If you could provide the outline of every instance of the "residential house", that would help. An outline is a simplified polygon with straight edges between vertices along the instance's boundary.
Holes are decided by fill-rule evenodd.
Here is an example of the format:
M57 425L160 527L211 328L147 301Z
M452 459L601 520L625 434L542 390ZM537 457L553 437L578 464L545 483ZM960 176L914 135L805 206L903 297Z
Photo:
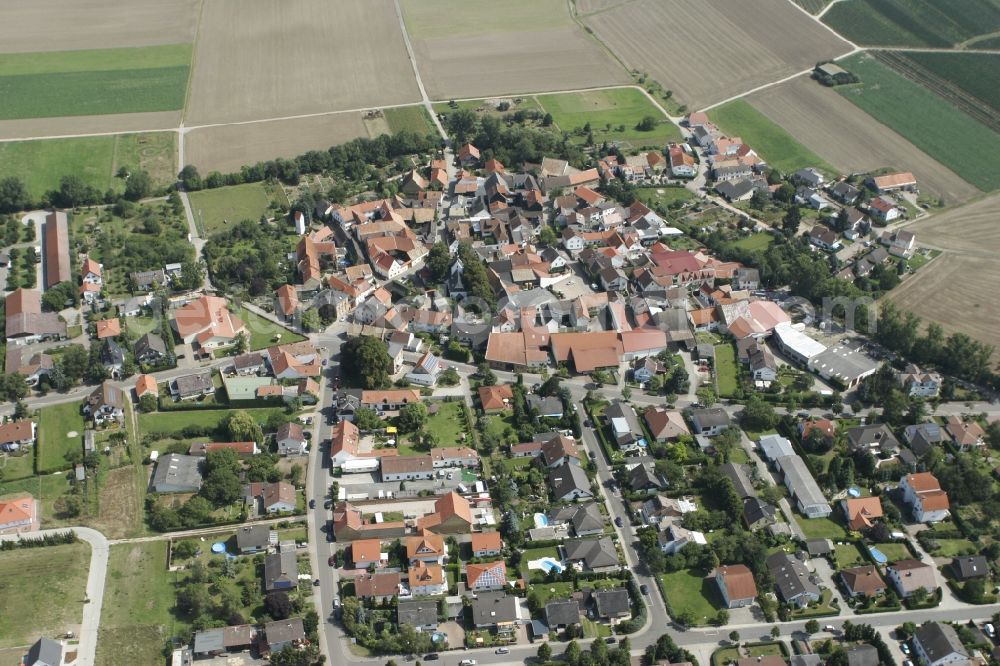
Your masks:
M929 594L933 594L938 586L936 580L933 566L915 559L905 559L886 566L886 576L895 588L899 596L903 598L909 597L919 589L924 589Z
M850 451L866 450L876 455L880 453L888 455L896 453L899 449L900 444L890 429L884 424L871 424L849 428L847 432L848 444Z
M484 386L480 386L478 390L481 405L484 412L488 414L497 413L510 410L513 400L513 395L511 385L502 384L504 385Z
M456 155L456 158L459 164L464 167L470 167L477 166L481 158L480 150L470 143L466 143L460 147Z
M553 501L560 502L568 502L591 498L595 495L591 489L591 483L587 475L579 465L566 463L550 470L548 479Z
M97 426L112 421L123 423L124 415L125 398L123 392L109 381L105 381L90 393L83 408L84 414L92 418Z
M203 481L201 472L202 458L194 456L170 453L157 459L155 469L150 484L150 489L157 493L194 493L199 491Z
M0 424L0 451L9 452L16 452L23 448L34 444L36 437L36 424L30 420L19 420Z
M733 289L737 290L756 291L760 285L760 279L759 270L755 268L740 267L733 274L732 282L731 282Z
M563 405L561 400L555 396L542 396L532 393L527 396L526 401L530 409L534 410L540 417L549 418L562 418L563 414Z
M442 565L436 564L429 564L422 561L417 561L410 565L407 574L407 586L411 596L431 596L443 594L447 591L447 583Z
M876 521L883 516L883 510L879 497L849 497L841 501L841 507L844 513L849 529L859 531L873 527Z
M922 457L928 453L938 445L946 441L946 434L944 428L933 422L927 422L919 424L906 426L904 430L904 439L910 447L915 456Z
M378 572L374 573L365 573L354 577L355 595L360 599L370 599L381 603L392 599L400 593L401 589L402 575L398 572Z
M820 601L822 596L820 589L813 581L808 571L802 562L798 558L783 551L779 551L767 557L767 566L775 582L775 588L779 598L783 603L792 604L801 608Z
M466 564L466 581L468 589L477 592L488 590L500 590L505 587L507 580L506 563L502 560L490 562Z
M289 513L296 511L297 506L297 494L294 486L288 483L281 482L263 484L259 496L264 510L266 514ZM251 484L252 487L257 484Z
M650 524L655 524L666 518L678 518L697 509L696 504L689 498L669 498L661 495L657 495L649 499L643 504L640 512L645 523Z
M763 435L758 442L758 446L765 459L773 466L780 457L796 455L791 442L786 438L776 434Z
M26 384L31 387L35 387L43 376L50 377L54 367L53 356L43 352L36 352L31 355L26 363L23 358L22 351L19 347L13 345L7 348L5 369L7 373L16 373L24 377Z
M473 557L479 558L499 556L502 552L503 548L503 542L500 533L496 531L472 533L470 543Z
M828 252L833 252L842 248L842 243L838 234L829 228L821 224L817 224L811 228L808 236L809 242L815 246Z
M717 568L714 572L714 578L722 596L726 607L730 609L748 606L753 604L757 595L757 590L752 573L747 566L740 564L734 565L724 565Z
M306 637L301 617L269 622L264 625L264 633L268 652L273 653L280 652L287 646L300 644L306 640Z
M171 383L171 392L175 400L190 400L215 393L215 389L211 370L206 370L195 373L178 377Z
M886 196L879 196L872 198L868 205L868 212L871 217L883 224L887 224L903 216L906 209L901 208L897 202L890 197Z
M135 341L133 349L136 361L141 363L154 364L160 361L166 357L168 352L166 344L160 335L153 333L146 333Z
M268 554L264 561L264 576L265 590L269 592L276 590L286 590L295 588L298 581L298 568L295 550L291 549L276 553Z
M664 554L673 554L678 552L689 544L695 544L701 546L708 545L704 533L687 529L675 522L668 525L666 529L658 535L658 539L660 547Z
M233 343L245 330L244 324L240 318L231 314L224 298L212 296L202 296L174 311L174 327L185 344L197 343L203 348L213 348Z
M435 632L438 627L438 603L433 600L429 601L417 599L400 599L397 604L397 622L399 626L410 626L419 632Z
M676 178L689 178L694 177L697 173L697 168L693 156L686 150L686 146L671 144L668 149L668 153L671 175Z
M900 488L903 492L904 502L910 506L916 520L923 523L940 522L948 517L950 506L947 493L941 489L939 481L929 472L921 472L903 476L900 481Z
M724 409L720 408L707 408L705 409L695 409L691 411L690 416L695 433L713 437L720 434L731 425L730 417Z
M945 431L959 449L963 451L968 451L984 447L986 435L985 431L981 425L975 420L965 420L959 416L953 414L948 416L946 420Z
M847 659L847 666L880 666L881 662L879 656L877 648L871 644L863 643L864 644L852 645L846 649Z
M255 442L250 441L244 442L196 442L191 444L189 448L188 455L205 457L210 453L214 451L225 450L231 450L241 459L247 459L260 453L260 450Z
M777 466L784 475L784 483L790 492L798 509L809 518L825 518L831 514L832 510L823 493L800 456L793 455L780 457L775 461Z
M393 390L366 390L361 392L360 403L361 407L373 409L381 416L394 416L404 405L422 401L419 390L409 389L395 389Z
M412 383L428 387L434 386L438 379L444 368L439 359L429 351L423 354L417 361L413 369L405 375L405 378Z
M755 382L759 382L766 386L768 386L778 378L778 368L776 360L766 345L761 342L757 341L750 345L747 350L748 356L747 360L751 376Z
M613 438L619 449L626 453L639 451L640 447L645 445L645 434L634 410L631 405L620 400L615 400L605 408L604 416L610 426Z
M925 666L946 666L950 664L966 664L972 656L970 652L963 644L955 630L951 625L937 622L928 622L916 628L913 638L913 645L921 664Z
M29 650L20 663L24 666L62 666L64 657L64 647L62 643L43 636L30 646Z
M922 371L917 365L909 364L904 372L897 373L896 377L899 384L907 393L910 397L931 398L939 395L942 382L942 377L937 373Z
M426 480L434 478L435 470L431 454L415 456L388 456L381 459L381 476L383 482L416 480L421 479Z
M632 466L627 473L627 480L629 488L634 492L653 493L665 488L667 484L655 471L653 463L642 463Z
M654 377L666 374L666 367L663 362L652 356L634 358L632 365L632 379L639 384L644 384L650 381Z
M478 629L489 629L495 631L499 637L511 636L521 622L520 608L517 597L509 596L502 591L489 591L479 594L472 602L471 607L472 623Z
M886 586L875 566L865 565L841 570L840 576L849 597L863 597L873 598L885 592Z
M39 510L39 504L30 494L0 502L0 533L12 531L34 531L38 529Z
M231 369L234 374L242 376L258 375L266 369L264 356L259 352L250 352L233 357Z
M749 529L753 531L776 524L777 510L775 506L753 496L743 498L743 519Z
M351 560L354 569L367 569L384 567L388 561L388 553L382 552L381 540L374 538L372 539L359 539L351 542Z
M407 537L405 541L406 557L408 565L412 565L419 561L426 563L442 564L447 556L443 537L437 534L425 532L421 535Z
M652 436L659 442L668 442L675 441L685 436L690 436L690 432L680 412L675 410L670 410L660 407L653 407L645 411L644 418Z
M720 467L720 471L731 481L738 496L742 499L756 496L756 491L748 473L748 468L744 465L735 463L727 462Z
M5 296L6 338L8 345L23 345L48 340L58 340L66 337L66 323L60 320L58 313L41 311L41 291L18 288Z
M563 547L566 562L582 564L587 571L598 573L616 571L621 568L619 557L614 542L609 538L584 539L566 542Z
M403 521L389 521L375 522L364 518L362 511L348 502L342 500L334 505L332 515L332 524L334 537L337 542L347 542L362 538L373 538L388 539L402 537L406 531L406 526Z
M278 429L275 435L275 441L278 447L278 453L281 455L304 455L307 451L307 441L303 427L300 423L289 422L281 425Z
M266 551L271 542L272 529L266 525L241 526L237 532L236 539L237 549L240 554L251 554Z
M605 526L605 519L596 503L592 502L586 504L561 507L549 511L548 516L549 526L556 526L567 525L572 526L574 534L579 537L603 534Z
M555 631L573 625L580 623L580 604L575 600L570 599L568 600L554 600L547 603L544 608L544 614L547 625L550 631Z
M417 522L417 527L422 530L431 530L435 533L442 534L466 534L471 531L472 523L472 516L469 501L457 493L453 491L438 498L435 502L435 511L420 518Z
M815 168L807 167L795 172L790 177L793 182L801 184L811 188L818 188L823 186L825 182L825 176Z
M543 433L535 435L534 440L541 442L540 455L541 461L547 468L552 469L568 463L579 465L579 452L574 438L557 433Z
M101 342L99 353L99 358L109 377L116 379L120 379L126 359L126 353L124 348L113 338L106 338Z
M992 575L988 560L983 555L964 555L953 558L949 566L952 576L957 580L961 582L988 577Z
M598 618L613 625L632 618L630 598L625 588L620 587L594 591L591 596L596 614Z
M834 199L845 206L851 206L857 202L861 194L860 189L849 183L845 180L841 180L828 189L829 192Z
M884 231L879 241L887 247L891 255L907 259L911 257L915 250L916 235L912 232L904 229L900 229L894 232Z
M878 176L874 176L869 179L868 183L880 193L899 191L917 192L917 182L913 174L909 172L897 172Z

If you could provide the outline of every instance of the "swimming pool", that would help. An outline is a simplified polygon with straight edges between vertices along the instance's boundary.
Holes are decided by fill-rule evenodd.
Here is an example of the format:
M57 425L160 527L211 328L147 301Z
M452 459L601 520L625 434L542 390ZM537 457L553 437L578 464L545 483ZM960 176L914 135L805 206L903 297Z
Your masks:
M536 528L540 528L549 526L549 521L547 517L544 513L536 513L533 515L534 523Z
M565 567L561 562L550 557L545 557L528 562L528 568L531 569L541 570L547 573L554 570L558 573L565 571Z
M885 564L888 560L887 556L878 549L873 546L869 546L868 549L872 556L875 561L879 564Z

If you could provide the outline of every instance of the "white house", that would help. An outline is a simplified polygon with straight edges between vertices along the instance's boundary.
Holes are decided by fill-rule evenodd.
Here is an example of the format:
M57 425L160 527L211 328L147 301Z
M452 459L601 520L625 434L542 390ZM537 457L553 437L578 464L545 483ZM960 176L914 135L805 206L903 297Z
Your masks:
M434 386L443 369L439 359L429 351L424 353L416 363L413 369L406 374L406 379L412 383L424 386Z
M904 502L911 506L916 521L924 523L939 522L948 518L950 505L947 493L942 490L937 479L930 472L921 472L903 476L900 481L900 488L903 492Z

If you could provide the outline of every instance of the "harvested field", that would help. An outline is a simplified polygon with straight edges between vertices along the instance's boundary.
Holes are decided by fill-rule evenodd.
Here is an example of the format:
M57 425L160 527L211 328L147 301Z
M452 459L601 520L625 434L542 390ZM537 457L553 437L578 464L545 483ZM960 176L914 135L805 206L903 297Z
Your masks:
M576 10L577 14L582 16L594 12L603 11L634 0L575 0Z
M3 20L0 24L0 44L5 53L37 52L54 50L101 49L113 45L117 47L130 47L193 42L201 0L130 0L127 4L116 0L32 0L28 2L4 3Z
M812 67L817 61L843 54L850 49L845 42L801 12L789 7L787 0L761 0L754 2L711 0L695 3L684 0L637 0L585 19L601 40L631 69L646 72L666 89L671 89L678 101L692 108L702 108L764 84ZM710 34L693 26L711 26ZM778 33L783 39L773 39Z
M172 111L139 113L21 119L17 120L0 120L0 140L25 139L83 134L113 134L123 132L136 132L175 129L180 125L182 111Z
M488 3L455 3L450 0L403 0L402 5L407 28L428 95L436 100L595 87L629 82L628 74L571 20L565 3L560 0L515 0L505 3L501 13Z
M794 0L795 3L810 13L815 15L821 12L826 6L830 4L831 0Z
M420 98L391 0L343 0L334 6L325 0L214 0L205 4L198 33L186 120L191 125L260 119L415 102Z
M1000 250L1000 225L996 222L1000 214L1000 193L996 193L961 206L923 219L906 226L907 229L918 234L918 241L940 249L967 254L978 254L983 258L996 257Z
M191 129L184 135L185 147L185 161L196 166L204 173L214 170L225 172L238 171L242 166L279 157L291 158L310 150L322 150L358 137L368 136L360 113L348 112L313 117Z
M837 92L881 122L896 131L937 160L980 189L986 191L1000 187L1000 163L994 156L1000 153L1000 135L970 116L962 112L953 104L920 85L906 78L868 54L859 54L845 60L841 64L859 77L860 83L836 88Z
M861 46L905 46L950 47L979 35L989 34L1000 30L1000 7L992 0L841 0L823 16L823 21L851 41Z
M109 538L122 538L135 536L143 532L144 503L147 475L145 468L137 468L131 464L104 472L99 484L98 511L96 518L90 521L90 525L99 530Z
M877 122L833 90L802 77L747 97L750 104L781 126L800 142L844 173L868 171L887 166L912 171L916 176L922 190L944 198L948 204L962 202L976 195L979 191L895 132Z

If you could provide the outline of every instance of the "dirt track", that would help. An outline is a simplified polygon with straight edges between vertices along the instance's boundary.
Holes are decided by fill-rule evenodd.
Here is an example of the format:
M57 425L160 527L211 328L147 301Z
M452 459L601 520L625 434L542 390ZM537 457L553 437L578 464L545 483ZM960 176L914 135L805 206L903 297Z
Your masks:
M7 53L131 47L193 42L201 0L129 0L125 2L113 0L19 0L3 3L0 25L0 51Z
M153 130L175 130L180 123L181 111L158 112L89 116L57 117L0 121L0 139L15 139L82 134L112 133Z
M194 65L185 123L191 125L252 120L420 101L417 87L410 68L391 0L338 0L335 6L326 0L212 0L205 5L197 39Z
M647 72L667 89L672 89L676 99L692 108L701 108L810 67L818 61L848 52L849 45L783 0L703 0L699 2L684 0L636 0L583 20L630 68Z
M889 128L881 124L837 93L804 76L749 96L747 101L791 134L804 145L845 173L863 171L889 166L914 172L922 190L945 198L949 206L962 202L978 194L978 190Z
M293 157L312 149L325 149L357 137L369 136L359 112L345 113L299 119L204 128L191 130L185 134L185 162L196 165L203 173L213 170L224 172L238 170L243 166L278 157Z

